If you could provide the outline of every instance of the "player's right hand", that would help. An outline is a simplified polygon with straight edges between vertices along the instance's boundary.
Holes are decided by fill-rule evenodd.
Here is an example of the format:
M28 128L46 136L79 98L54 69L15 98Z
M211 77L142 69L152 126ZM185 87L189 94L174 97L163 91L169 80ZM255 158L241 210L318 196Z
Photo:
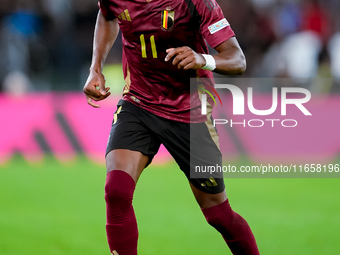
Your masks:
M93 102L95 101L96 102L107 98L111 93L109 92L110 88L109 87L105 87L105 79L104 75L100 72L97 72L92 70L90 73L83 89L83 91L86 95L87 101L89 105L96 108L100 108L100 105L99 105Z

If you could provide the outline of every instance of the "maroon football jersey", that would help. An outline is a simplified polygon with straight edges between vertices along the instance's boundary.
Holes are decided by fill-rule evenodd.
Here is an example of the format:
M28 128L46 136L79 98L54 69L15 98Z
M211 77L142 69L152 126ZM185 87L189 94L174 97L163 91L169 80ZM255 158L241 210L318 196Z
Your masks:
M221 9L215 0L98 0L101 11L107 20L118 19L123 38L123 68L126 85L123 93L125 99L159 116L169 119L182 122L201 122L206 120L206 116L200 115L200 100L198 96L190 99L190 78L212 78L212 72L204 70L180 70L172 64L172 60L165 63L166 49L187 46L199 53L208 53L207 43L214 48L235 35L228 22L224 17Z

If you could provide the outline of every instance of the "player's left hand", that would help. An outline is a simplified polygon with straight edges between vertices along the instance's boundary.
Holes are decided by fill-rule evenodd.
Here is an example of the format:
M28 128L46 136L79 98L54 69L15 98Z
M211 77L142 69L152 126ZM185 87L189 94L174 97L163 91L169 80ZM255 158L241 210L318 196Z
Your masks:
M184 47L172 48L166 50L167 54L168 53L165 59L166 62L170 60L170 59L174 57L172 64L176 66L180 69L186 70L193 69L197 70L205 66L206 64L205 58L200 54L197 53L189 47L185 46Z

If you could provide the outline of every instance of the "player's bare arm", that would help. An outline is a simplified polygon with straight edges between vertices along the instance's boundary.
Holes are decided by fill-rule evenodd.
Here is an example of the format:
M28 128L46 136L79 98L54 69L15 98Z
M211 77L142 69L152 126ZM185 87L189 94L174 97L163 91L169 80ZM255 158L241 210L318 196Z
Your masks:
M215 60L216 64L216 68L214 71L221 74L230 75L238 75L243 73L246 68L246 64L245 57L241 48L240 47L237 38L233 37L228 40L222 43L215 48L218 54L213 56ZM172 64L176 66L180 69L186 70L193 69L200 69L206 65L206 60L201 54L197 53L189 47L180 47L178 48L172 48L167 50L168 55L166 56L165 61L168 61L173 58Z
M87 99L88 104L95 108L99 108L100 106L92 101L99 101L107 98L110 94L109 87L105 87L105 78L102 72L103 67L107 56L112 46L115 41L119 31L118 20L116 19L110 21L106 20L100 10L97 17L94 35L93 49L92 64L91 62L90 73L83 89Z

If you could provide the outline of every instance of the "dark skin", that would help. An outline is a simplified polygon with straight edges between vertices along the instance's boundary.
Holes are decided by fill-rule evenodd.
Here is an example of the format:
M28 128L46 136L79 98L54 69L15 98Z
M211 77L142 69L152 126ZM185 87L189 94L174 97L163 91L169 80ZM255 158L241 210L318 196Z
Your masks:
M106 99L110 94L110 88L105 86L105 78L102 73L102 69L106 58L118 34L119 30L117 19L108 22L99 10L96 25L94 39L92 63L90 69L90 73L83 90L86 95L88 104L96 108L101 107L96 102ZM221 74L232 75L242 74L246 68L246 64L244 55L235 37L233 37L219 45L215 48L218 54L213 56L216 62L216 68L214 71ZM106 167L108 172L114 169L124 171L130 175L136 183L150 158L139 152L129 150L117 149L108 153L106 157ZM205 66L206 62L204 57L190 48L186 47L172 48L166 50L167 55L164 61L168 62L172 60L172 64L176 66L180 69L187 70L192 69L196 70ZM225 190L218 194L209 194L201 191L189 184L198 203L201 208L209 208L224 202L227 198Z
M219 45L214 49L219 53L213 56L216 62L216 67L215 72L226 75L240 75L245 71L246 67L245 58L241 49L235 37L233 37ZM206 62L202 55L196 52L190 48L185 46L186 47L172 48L167 50L168 55L166 56L165 61L168 61L173 58L172 64L178 67L178 69L188 70L191 69L199 69L205 66Z

